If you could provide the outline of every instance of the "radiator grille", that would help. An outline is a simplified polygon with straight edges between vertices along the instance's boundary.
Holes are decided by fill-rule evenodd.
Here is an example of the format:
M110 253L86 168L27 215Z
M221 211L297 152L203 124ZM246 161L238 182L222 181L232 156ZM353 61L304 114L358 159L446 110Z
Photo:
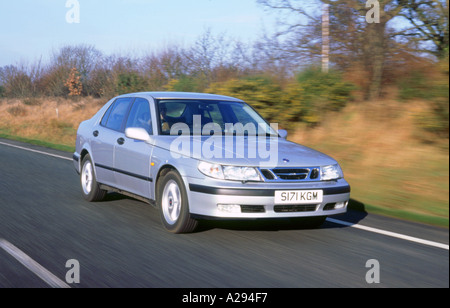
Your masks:
M262 169L260 170L266 181L315 181L320 180L320 167L312 167L310 168L284 168Z

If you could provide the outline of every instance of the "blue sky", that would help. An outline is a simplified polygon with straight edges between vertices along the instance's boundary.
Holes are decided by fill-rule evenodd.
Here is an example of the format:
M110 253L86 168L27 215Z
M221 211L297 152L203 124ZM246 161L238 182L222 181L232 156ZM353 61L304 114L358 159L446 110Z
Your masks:
M1 0L0 5L0 66L22 63L33 63L41 57L45 60L52 51L68 44L86 44L93 45L106 54L114 54L143 53L173 44L189 45L209 28L214 34L225 33L229 36L244 41L256 39L262 32L263 28L270 29L274 24L275 15L269 13L254 0L77 0L80 6L80 23L68 23L65 16L71 8L66 8L67 0Z

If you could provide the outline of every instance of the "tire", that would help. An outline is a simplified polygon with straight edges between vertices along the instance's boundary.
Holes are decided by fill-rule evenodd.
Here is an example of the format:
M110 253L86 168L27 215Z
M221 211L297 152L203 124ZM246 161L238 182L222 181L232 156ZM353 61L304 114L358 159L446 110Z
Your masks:
M196 229L198 222L190 216L188 199L184 183L181 177L177 172L172 170L167 173L163 178L158 181L157 196L157 203L162 223L166 230L175 234L192 232Z
M80 178L80 182L84 199L90 202L95 202L103 200L106 194L106 191L101 189L99 185L96 180L93 163L88 153L82 160Z

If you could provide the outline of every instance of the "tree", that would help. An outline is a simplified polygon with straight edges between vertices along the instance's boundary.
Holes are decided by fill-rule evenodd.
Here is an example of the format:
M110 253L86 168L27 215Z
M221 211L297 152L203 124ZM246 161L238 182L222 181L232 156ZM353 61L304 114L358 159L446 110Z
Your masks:
M445 58L449 45L449 0L397 0L398 5L403 8L399 15L409 22L409 26L394 34L417 42L421 45L425 42L431 42L431 48L427 48L427 46L423 46L423 51L430 53L441 59Z
M80 80L83 87L83 95L93 95L90 84L92 83L92 72L95 71L102 62L103 54L92 45L79 45L73 46L67 45L54 52L50 64L51 70L58 71L64 75L64 80L68 79L71 69L75 67L80 76Z
M72 97L79 96L82 94L82 89L83 89L81 81L81 77L77 69L75 68L76 67L72 68L68 78L65 84L69 91L68 95Z
M352 23L346 25L357 30L357 41L364 40L364 44L358 44L362 50L361 54L364 60L366 68L371 71L370 78L370 83L368 91L368 100L375 100L380 97L383 78L384 67L388 49L390 37L388 35L388 23L396 17L400 12L402 8L399 4L391 0L368 1L362 0L338 0L334 1L328 0L321 0L332 6L333 12L337 8L341 7L341 11L350 8L346 11L355 16L351 17ZM370 9L378 16L373 20L367 17L372 13ZM346 31L342 35L352 35L350 32ZM338 21L343 19L336 18Z
M185 52L180 46L173 45L158 51L147 54L142 61L142 73L148 80L150 90L161 90L170 81L179 79L183 76L187 76L188 66L189 68L188 61L183 54Z
M188 69L187 74L196 78L200 90L203 90L208 87L210 83L214 82L214 72L219 68L225 68L230 64L229 59L231 43L229 39L226 38L224 34L221 34L214 36L211 30L207 29L194 43L192 47L187 49L183 52L183 56L187 59L187 65Z
M367 90L367 98L374 100L380 96L383 82L385 78L387 59L407 42L411 45L411 38L421 45L421 49L415 47L411 52L426 51L442 57L448 47L448 1L442 0L379 0L375 1L357 0L327 0L315 1L306 3L298 0L257 0L265 7L299 16L296 20L284 18L290 22L283 24L285 29L277 34L287 36L285 47L290 52L296 52L308 56L312 59L316 59L321 51L322 36L320 30L321 20L320 15L308 6L315 6L318 13L321 2L330 5L330 30L331 42L330 61L341 68L348 67L357 63L362 66L369 79L369 84ZM409 22L407 28L397 25L400 18ZM379 19L365 18L374 11ZM434 47L430 48L430 41Z
M10 65L2 68L0 72L0 81L4 86L4 92L5 96L10 97L28 97L33 95L33 82L27 71L26 66L18 66Z
M286 59L300 66L302 62L308 61L307 66L311 66L311 62L316 62L320 59L322 52L322 30L321 25L322 21L321 16L316 13L317 9L321 5L320 1L316 0L305 2L306 1L276 0L257 0L261 5L271 10L278 11L282 16L282 21L279 21L279 27L272 37L265 34L263 42L269 46L265 49L269 51L272 49L276 59ZM270 58L270 54L266 54L266 57ZM295 18L288 18L293 15Z

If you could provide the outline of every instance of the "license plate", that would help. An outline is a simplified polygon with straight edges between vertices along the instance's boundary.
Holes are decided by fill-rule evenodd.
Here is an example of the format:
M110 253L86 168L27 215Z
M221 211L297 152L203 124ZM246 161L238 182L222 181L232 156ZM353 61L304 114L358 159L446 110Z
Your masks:
M275 204L301 204L322 203L323 201L323 190L298 190L296 191L275 191Z

